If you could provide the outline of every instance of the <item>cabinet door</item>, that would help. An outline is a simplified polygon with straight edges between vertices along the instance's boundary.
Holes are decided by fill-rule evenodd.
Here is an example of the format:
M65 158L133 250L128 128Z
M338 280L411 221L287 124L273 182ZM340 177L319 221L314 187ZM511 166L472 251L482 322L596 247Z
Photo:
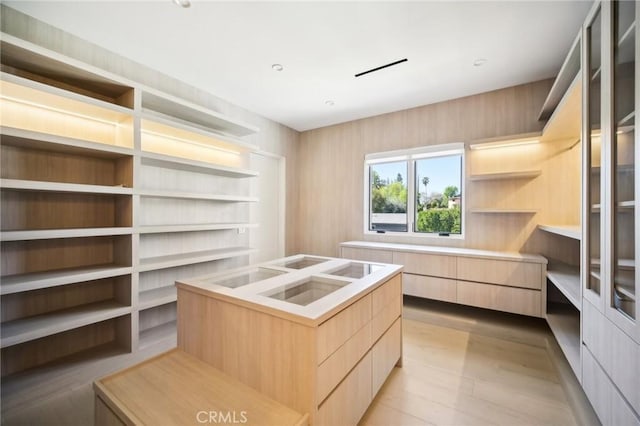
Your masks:
M639 152L635 129L635 113L638 102L636 83L638 72L635 66L638 12L636 2L625 1L612 3L612 43L613 51L611 76L613 85L612 116L610 189L611 199L609 205L611 212L607 217L611 223L612 229L610 236L611 251L609 255L611 267L607 278L610 283L607 316L628 334L639 342L637 290L636 251L637 239L635 238L638 213L636 207L638 188L635 167Z

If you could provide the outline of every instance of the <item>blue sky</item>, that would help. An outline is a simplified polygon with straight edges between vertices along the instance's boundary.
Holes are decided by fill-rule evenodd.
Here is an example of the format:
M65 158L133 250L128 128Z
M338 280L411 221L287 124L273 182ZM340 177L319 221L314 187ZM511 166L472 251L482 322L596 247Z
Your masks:
M417 167L418 191L423 192L425 187L422 183L422 178L427 175L430 180L427 189L428 193L437 192L442 193L447 186L454 185L461 189L460 178L460 171L461 163L459 154L454 156L436 157L416 160ZM379 174L382 180L389 178L393 182L396 178L398 173L401 173L406 184L407 172L406 162L402 162L375 164L373 167Z

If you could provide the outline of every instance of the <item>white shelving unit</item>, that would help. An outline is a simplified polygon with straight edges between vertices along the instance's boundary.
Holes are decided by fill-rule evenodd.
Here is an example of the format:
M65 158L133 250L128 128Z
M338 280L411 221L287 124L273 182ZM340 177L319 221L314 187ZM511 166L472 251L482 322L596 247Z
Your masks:
M553 225L539 224L538 227L541 230L551 233L567 237L572 239L579 240L581 239L581 227L578 225Z
M555 286L569 301L579 312L581 309L581 300L580 267L569 265L558 261L548 264L547 277Z

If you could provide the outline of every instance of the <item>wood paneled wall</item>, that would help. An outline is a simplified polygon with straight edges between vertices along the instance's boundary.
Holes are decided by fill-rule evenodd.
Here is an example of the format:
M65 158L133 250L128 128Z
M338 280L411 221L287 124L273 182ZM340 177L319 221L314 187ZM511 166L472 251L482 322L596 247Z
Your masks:
M476 248L538 252L552 244L547 236L536 230L537 223L579 224L580 179L574 175L572 179L567 179L567 174L580 172L580 145L567 149L576 141L562 141L525 147L466 152L466 234L464 240L454 239L417 238L364 235L363 215L364 157L369 153L456 142L464 142L540 131L545 124L536 120L553 80L545 80L532 83L308 131L301 134L299 158L299 214L297 233L300 252L332 256L338 255L338 242L352 240L386 241ZM469 174L519 170L517 169L542 169L542 175L529 180L489 181L470 182ZM509 208L537 208L540 212L534 215L485 214L471 213L470 209L490 206ZM569 180L576 183L568 186L561 183Z

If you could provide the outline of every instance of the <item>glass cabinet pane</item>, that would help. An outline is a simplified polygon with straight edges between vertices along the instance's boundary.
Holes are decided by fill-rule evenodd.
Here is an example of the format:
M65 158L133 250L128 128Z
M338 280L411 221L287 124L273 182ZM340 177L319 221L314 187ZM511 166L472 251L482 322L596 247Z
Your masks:
M601 257L600 249L601 241L600 237L601 219L601 143L601 35L601 11L598 11L592 23L587 29L587 37L589 84L588 108L589 116L589 147L590 165L589 188L590 217L588 219L588 246L590 262L589 275L587 281L587 289L600 295L601 281L600 273Z
M635 36L636 26L633 21L635 14L635 2L615 2L614 7L614 68L613 72L614 98L613 168L612 175L614 188L613 221L614 230L613 261L613 296L612 301L614 308L633 318L635 317L635 239L635 114Z

